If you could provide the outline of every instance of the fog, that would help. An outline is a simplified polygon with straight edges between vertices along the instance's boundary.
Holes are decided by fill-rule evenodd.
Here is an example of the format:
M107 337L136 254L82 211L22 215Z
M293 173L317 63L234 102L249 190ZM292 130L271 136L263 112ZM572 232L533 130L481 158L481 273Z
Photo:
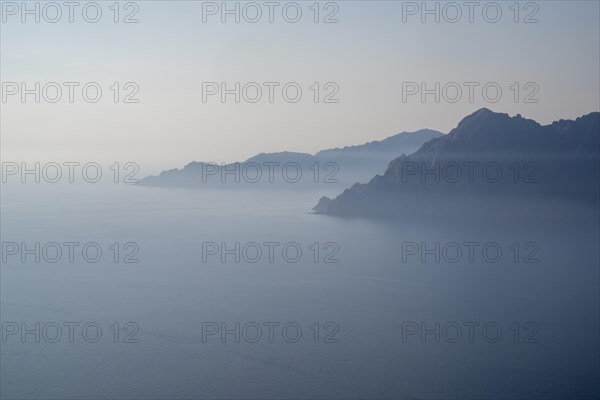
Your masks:
M5 184L2 191L1 360L3 398L401 398L590 398L598 396L598 221L583 218L525 219L436 219L412 218L391 222L341 218L312 214L311 209L321 195L335 195L322 188L272 191L235 191L168 189L115 185L74 184L65 186Z

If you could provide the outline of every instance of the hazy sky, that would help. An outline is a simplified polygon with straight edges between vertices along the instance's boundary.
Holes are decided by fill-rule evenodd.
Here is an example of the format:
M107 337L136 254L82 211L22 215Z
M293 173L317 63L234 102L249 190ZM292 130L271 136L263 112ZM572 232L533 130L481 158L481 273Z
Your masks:
M339 23L314 23L313 2L298 2L303 13L298 23L286 22L282 15L283 1L274 10L274 23L269 23L268 8L259 1L263 15L257 23L235 22L232 15L222 24L220 14L203 16L203 9L212 6L198 1L138 1L137 24L113 23L112 1L100 2L103 13L99 23L88 23L82 17L81 7L75 10L73 23L69 23L66 7L59 23L34 22L31 15L24 24L4 0L1 30L1 81L27 84L55 82L98 82L104 92L99 103L88 103L81 97L81 86L74 91L74 103L69 103L66 86L60 101L35 103L31 94L23 104L18 94L1 103L2 161L135 161L145 174L184 165L193 160L220 162L242 160L256 153L287 150L305 152L381 139L402 131L430 128L448 132L466 115L482 107L532 118L546 124L561 118L572 118L600 109L600 60L599 1L558 1L520 2L517 24L512 1L498 3L503 13L498 23L487 22L482 11L487 2L479 2L469 23L469 9L461 5L462 17L455 23L444 21L456 17L456 9L439 2L441 21L437 24L431 14L423 24L420 13L408 15L412 5L398 1L341 1L334 4L320 3L319 21L333 11ZM259 83L264 91L258 103L234 102L231 94L223 104L218 94L202 100L202 82ZM443 99L437 104L432 93L423 104L418 93L403 100L403 82L426 82L430 88L456 81L463 88L462 98L453 104ZM113 102L110 85L119 81L121 98L132 90L122 86L133 81L139 88L137 104ZM285 102L280 88L288 82L296 82L304 90L298 103ZM481 86L495 81L504 92L497 104L484 100ZM338 85L337 103L322 103L323 97ZM266 82L280 82L274 90L274 103L269 103ZM465 82L479 82L471 104ZM312 83L320 83L320 102L314 103ZM120 19L136 9L121 2ZM495 19L495 8L488 5L486 19ZM288 5L288 17L293 20L296 8ZM256 10L247 7L245 17L253 18ZM538 23L522 23L531 13ZM516 81L520 86L518 102L514 100ZM524 103L527 94L538 103ZM456 96L452 84L446 96ZM46 17L53 18L55 12L48 8Z

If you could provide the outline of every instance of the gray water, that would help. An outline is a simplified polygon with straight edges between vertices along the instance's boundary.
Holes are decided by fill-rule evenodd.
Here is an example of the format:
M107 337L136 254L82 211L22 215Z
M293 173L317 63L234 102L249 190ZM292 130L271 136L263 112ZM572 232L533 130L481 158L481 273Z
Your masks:
M13 399L227 398L500 398L593 398L599 395L598 225L596 220L499 221L419 220L390 222L335 218L311 214L311 208L325 191L194 191L105 186L4 186L2 196L2 242L97 242L104 252L98 263L86 262L76 250L73 264L63 257L55 263L10 256L2 263L0 279L1 318L4 336L1 345L0 396ZM503 254L498 262L487 261L478 250L472 263L463 256L458 262L413 256L403 260L402 243L473 242L500 244ZM212 256L203 262L202 243L297 243L303 252L298 262L288 262L277 249L272 264L265 255L256 263ZM36 323L62 325L62 338L53 344L54 332L50 327L36 344L35 335L6 334L12 323L32 329ZM115 263L110 244L136 242L138 263L123 263L123 249ZM236 321L248 328L237 344L235 334L203 336L210 323L234 330ZM449 329L440 336L402 335L412 326L434 328L436 323ZM83 339L80 327L95 322L103 331L96 344ZM535 263L522 262L532 249L520 250L516 260L510 245L536 244ZM295 327L284 338L281 327L292 322L302 329L302 335L294 344ZM493 343L494 328L484 338L480 329L487 324L502 328L502 336ZM71 344L64 323L78 322ZM253 322L262 327L262 337L253 344L254 335ZM462 326L462 336L454 344L452 326ZM265 323L278 323L271 341ZM471 341L465 323L477 324ZM321 249L316 260L310 246L316 242ZM110 326L120 323L118 343ZM92 328L87 339L96 337Z

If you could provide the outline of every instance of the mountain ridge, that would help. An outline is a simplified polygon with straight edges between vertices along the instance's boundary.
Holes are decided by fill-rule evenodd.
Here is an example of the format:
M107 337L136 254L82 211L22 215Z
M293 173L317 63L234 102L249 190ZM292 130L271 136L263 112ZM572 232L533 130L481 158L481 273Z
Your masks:
M286 151L256 154L242 162L218 165L211 163L193 161L187 164L181 169L172 169L163 171L157 176L144 177L138 184L145 186L169 186L197 187L212 183L216 184L221 182L199 182L197 174L202 174L206 177L206 169L210 166L212 175L212 166L224 171L240 165L279 163L280 164L295 163L308 169L317 162L323 165L330 163L336 163L344 184L369 179L376 173L384 169L390 160L402 154L411 153L417 150L424 143L434 138L443 137L443 133L428 129L424 129L413 132L402 132L378 141L367 142L363 144L322 150L314 154Z
M367 184L355 184L333 199L322 197L313 209L320 214L358 216L374 214L401 214L411 212L434 213L442 209L454 209L458 212L470 212L459 203L464 202L471 207L480 207L483 200L493 203L502 198L522 208L524 202L538 201L541 205L561 201L583 201L588 204L597 204L598 194L598 173L600 113L594 112L579 117L574 120L559 120L547 125L542 125L533 120L523 118L520 114L512 117L504 113L496 113L488 109L480 109L464 118L447 135L429 141L413 154L401 156L391 161L383 175L376 175ZM456 169L460 163L468 163L493 166L505 175L496 182L486 182L485 178L472 182L445 180L436 181L424 180L423 176L438 179L442 169L450 166ZM523 176L531 176L534 171L537 181L528 182ZM410 173L418 167L420 173ZM494 207L484 207L488 212Z

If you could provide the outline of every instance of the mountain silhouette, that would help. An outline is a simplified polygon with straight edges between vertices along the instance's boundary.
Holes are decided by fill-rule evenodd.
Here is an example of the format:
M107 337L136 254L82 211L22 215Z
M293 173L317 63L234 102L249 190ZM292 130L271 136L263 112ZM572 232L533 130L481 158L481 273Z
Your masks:
M279 184L292 183L299 185L311 185L323 183L337 185L341 188L362 181L366 182L388 165L389 161L403 154L412 154L429 140L443 136L440 132L426 129L413 132L403 132L379 141L375 141L355 146L323 150L313 155L306 153L291 152L261 153L241 162L224 165L202 162L191 162L182 169L175 169L164 171L157 176L149 176L139 181L138 185L168 187L226 187L235 188L250 184L257 184L267 187L280 187ZM295 180L297 166L301 169L302 175L297 182ZM283 170L287 166L285 179L281 179ZM259 173L263 175L258 180Z
M382 216L421 214L431 215L452 213L467 214L525 214L570 213L582 206L596 211L599 197L600 113L595 112L573 120L561 120L545 126L519 115L512 117L483 108L466 117L449 134L427 142L416 153L401 156L392 160L382 176L377 175L366 184L356 184L334 199L323 197L314 209L317 213L350 216Z

